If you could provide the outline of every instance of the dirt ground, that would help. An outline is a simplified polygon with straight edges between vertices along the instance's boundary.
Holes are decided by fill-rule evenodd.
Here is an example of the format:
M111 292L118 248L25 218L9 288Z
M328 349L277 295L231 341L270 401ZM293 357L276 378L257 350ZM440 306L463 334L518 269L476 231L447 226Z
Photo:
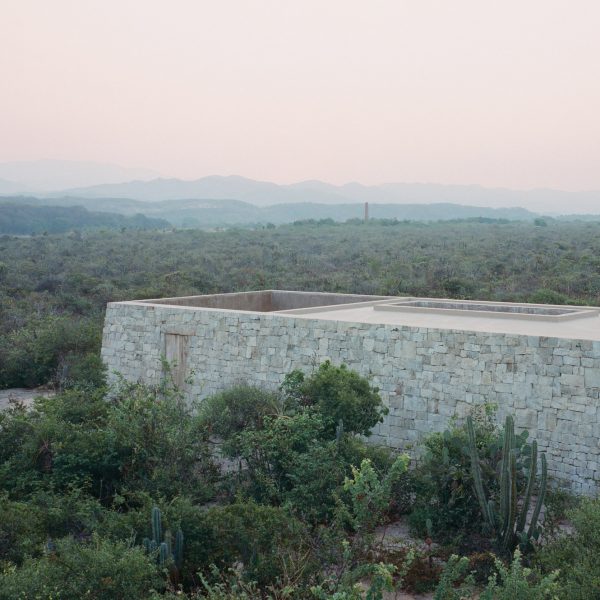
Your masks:
M48 390L40 389L11 388L13 389L0 390L0 410L8 408L11 402L21 402L27 405L31 405L36 397L42 396L47 397L54 395L54 393Z

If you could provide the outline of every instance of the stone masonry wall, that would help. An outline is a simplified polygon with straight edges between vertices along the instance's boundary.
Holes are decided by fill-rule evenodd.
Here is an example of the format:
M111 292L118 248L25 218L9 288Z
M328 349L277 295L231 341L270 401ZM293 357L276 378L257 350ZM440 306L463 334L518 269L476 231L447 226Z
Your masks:
M188 392L191 397L203 397L237 383L247 383L276 388L288 372L297 367L307 371L327 358L336 364L344 363L373 381L390 411L385 421L374 430L372 440L399 448L411 447L426 433L443 430L453 415L465 416L473 405L492 402L498 406L498 418L502 420L508 412L514 415L517 429L527 428L547 454L550 473L580 493L595 494L600 476L600 342L520 335L442 330L309 319L271 313L262 314L112 302L107 309L101 356L111 372L117 371L129 380L156 384L161 376L161 357L165 351L165 334L179 334L188 336L188 367L196 372Z

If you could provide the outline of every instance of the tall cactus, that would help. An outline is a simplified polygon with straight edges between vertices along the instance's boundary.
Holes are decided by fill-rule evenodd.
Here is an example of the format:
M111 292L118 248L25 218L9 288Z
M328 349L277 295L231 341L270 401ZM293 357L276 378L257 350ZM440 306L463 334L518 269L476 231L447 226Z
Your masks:
M169 556L168 546L166 542L162 542L159 547L159 551L158 562L161 567L165 567L167 563Z
M545 498L547 486L547 463L545 454L541 454L541 458L542 470L540 488L535 508L531 518L530 525L527 534L528 539L537 539L539 536L538 520Z
M531 456L529 471L523 499L519 507L517 484L517 450L515 446L514 419L508 415L505 423L502 455L499 465L500 476L499 487L500 493L498 511L496 511L493 500L487 498L483 480L472 417L467 417L467 426L471 467L474 488L485 523L496 536L499 547L506 551L512 551L520 541L526 543L538 538L539 532L537 524L540 512L544 502L547 483L547 466L545 454L541 454L542 471L537 500L527 533L525 533L526 523L537 473L537 441L531 443Z
M152 538L156 543L157 545L161 543L162 539L161 510L156 506L152 508L151 515L152 534Z
M162 567L169 567L170 576L174 584L178 583L183 562L183 550L184 538L183 533L180 528L176 533L174 544L171 531L167 528L163 537L161 512L159 508L155 506L151 512L151 521L152 539L148 538L144 538L142 542L145 550L149 554L155 554L157 563Z
M484 489L480 463L477 449L475 433L472 418L469 416L467 420L467 427L469 439L469 448L472 474L475 490L480 506L481 512L485 522L493 531L495 528L495 519L491 507L486 498Z
M181 529L176 532L173 554L175 565L180 571L183 563L183 548L184 538L183 533Z

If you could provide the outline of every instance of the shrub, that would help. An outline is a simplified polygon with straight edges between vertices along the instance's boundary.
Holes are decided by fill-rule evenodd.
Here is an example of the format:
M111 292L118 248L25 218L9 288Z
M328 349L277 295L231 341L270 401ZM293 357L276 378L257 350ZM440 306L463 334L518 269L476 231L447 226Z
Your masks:
M243 460L247 468L239 474L240 482L255 500L266 503L280 505L288 501L296 512L318 518L330 513L333 506L332 491L344 481L344 462L335 442L325 442L321 439L324 426L322 417L308 408L294 415L266 419L263 430L248 430L238 436L239 455Z
M30 411L18 407L0 415L0 488L9 491L12 497L19 497L41 488L61 491L73 486L88 487L101 501L108 502L117 494L127 491L144 491L169 498L186 491L200 499L207 499L212 493L211 484L214 469L209 454L206 432L200 421L172 390L126 384L118 389L110 401L104 398L102 390L92 391L73 389L48 399L38 399Z
M46 539L46 533L43 527L42 515L34 507L27 503L10 501L3 495L0 499L0 537L0 562L7 561L20 564L26 555L32 555L41 549Z
M245 430L252 429L262 429L265 417L274 415L278 413L278 399L277 395L255 387L245 386L238 386L207 398L203 401L200 409L202 418L212 434L216 435L225 440L229 440L234 436Z
M397 457L388 472L380 476L373 467L370 460L366 459L362 461L359 468L352 466L352 477L346 477L344 483L343 490L348 498L347 502L340 503L340 515L352 528L356 532L365 530L370 531L379 525L385 513L389 511L392 498L393 487L397 480L408 470L409 456L403 455Z
M205 576L210 577L210 565L214 563L221 572L238 565L242 565L244 581L253 581L263 586L275 583L279 579L286 577L297 581L300 575L304 576L316 567L307 565L308 549L308 541L304 526L284 509L259 505L252 502L238 502L229 506L212 508L205 512L202 521L204 532L201 540L203 557L198 566ZM194 552L188 541L195 536L186 529L186 552Z
M208 432L196 411L196 407L185 402L180 393L170 387L154 388L137 384L122 384L111 400L106 429L114 433L116 440L116 450L119 458L121 479L115 491L130 490L145 491L154 497L161 496L169 499L181 494L187 494L201 502L210 499L213 494L212 484L216 475L216 468L213 462L208 444Z
M0 496L0 561L4 559L20 565L27 556L39 556L48 538L58 538L70 535L78 537L89 537L93 531L99 530L111 515L115 518L119 514L110 512L84 490L76 488L71 488L62 493L40 490L34 492L24 501L9 500L6 494ZM129 537L130 532L120 533L124 541Z
M97 600L145 600L156 589L164 588L163 577L151 558L145 555L142 549L123 542L113 542L95 536L88 541L77 541L72 538L64 538L54 543L50 543L45 554L41 557L26 559L21 567L6 567L0 578L0 600L30 599L37 598L44 599L79 600L83 598L93 598Z
M558 572L543 576L523 566L520 551L516 549L511 564L507 567L500 560L496 560L496 568L500 576L492 575L484 591L479 596L480 600L552 600L557 597L558 587L556 583Z
M66 358L59 366L57 370L56 381L61 388L76 387L82 387L86 389L103 388L106 384L106 368L100 356L95 352L90 352L80 355L72 355Z
M114 433L105 428L108 415L108 405L99 393L86 393L81 390L71 390L49 399L38 398L30 411L17 407L0 415L0 485L14 497L19 497L41 488L64 489L71 485L80 485L87 481L98 482L103 481L105 486L119 478L119 466L114 447Z
M600 599L600 566L598 559L600 552L600 500L585 499L578 508L570 511L569 515L573 530L570 534L564 533L542 548L536 558L537 563L548 571L559 570L558 582L560 587L561 596L573 600L587 600Z
M290 404L295 402L301 406L312 406L323 416L324 428L323 434L330 439L334 437L341 424L345 432L368 436L375 425L383 420L383 416L389 411L383 406L377 389L371 387L368 381L343 365L337 367L326 361L320 365L317 371L308 377L299 371L294 371L288 375L282 387Z
M478 501L474 492L468 448L468 435L466 425L453 423L451 427L442 433L432 433L423 440L424 453L413 474L413 483L415 490L415 501L408 521L417 534L424 536L428 534L426 526L427 521L431 521L433 536L442 541L452 541L461 543L472 532L480 529L482 522ZM477 444L481 459L484 479L487 487L495 486L495 468L501 447L501 437L493 418L493 408L485 405L480 411L474 413Z
M481 600L554 600L559 597L556 581L557 573L552 573L546 576L523 566L520 551L516 549L512 561L507 567L500 559L496 558L495 563L496 572L491 575L485 588L477 597ZM468 573L469 567L469 559L453 555L449 560L440 578L440 582L434 595L434 600L460 600L474 597L474 581L472 575Z
M89 319L49 316L29 319L24 326L14 330L5 336L0 336L0 387L33 387L50 382L55 383L68 378L71 365L75 370L75 379L83 374L83 367L77 375L77 363L81 362L80 356L98 352L101 338L101 325L94 320ZM92 381L101 382L96 363L93 370L88 367L86 376L93 374Z
M434 594L434 600L462 600L472 596L473 588L473 583L472 578L468 576L469 564L469 559L465 557L459 557L456 555L452 555L445 566Z
M394 463L391 453L369 448L362 442L345 433L336 440L323 440L324 430L323 417L311 407L299 410L295 415L265 418L264 429L245 431L235 438L236 450L246 467L235 474L237 490L242 489L258 502L286 506L298 517L312 524L329 522L333 516L336 503L336 494L341 491L345 476L351 475L353 465L360 465L363 460L373 458L373 465L384 474Z
M336 493L340 491L345 477L351 474L351 467L360 465L364 459L372 458L374 467L384 473L395 462L390 452L367 447L354 433L367 431L384 414L380 398L367 381L344 367L336 368L326 361L315 374L307 378L299 371L292 372L284 381L281 398L250 388L238 388L211 398L202 410L203 418L212 431L226 439L222 449L228 457L240 460L244 467L230 476L237 491L242 490L258 502L288 507L295 515L312 524L327 522L333 517ZM349 418L340 426L340 411L349 408Z

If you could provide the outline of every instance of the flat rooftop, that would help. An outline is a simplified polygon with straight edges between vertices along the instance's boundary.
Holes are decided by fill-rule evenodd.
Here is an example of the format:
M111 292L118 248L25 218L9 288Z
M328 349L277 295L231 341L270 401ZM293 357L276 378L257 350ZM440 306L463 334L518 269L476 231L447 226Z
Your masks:
M435 298L398 297L274 290L133 301L129 304L165 306L176 306L185 310L220 310L275 314L297 318L402 326L436 329L498 333L592 340L600 340L600 307L551 305L459 300Z

